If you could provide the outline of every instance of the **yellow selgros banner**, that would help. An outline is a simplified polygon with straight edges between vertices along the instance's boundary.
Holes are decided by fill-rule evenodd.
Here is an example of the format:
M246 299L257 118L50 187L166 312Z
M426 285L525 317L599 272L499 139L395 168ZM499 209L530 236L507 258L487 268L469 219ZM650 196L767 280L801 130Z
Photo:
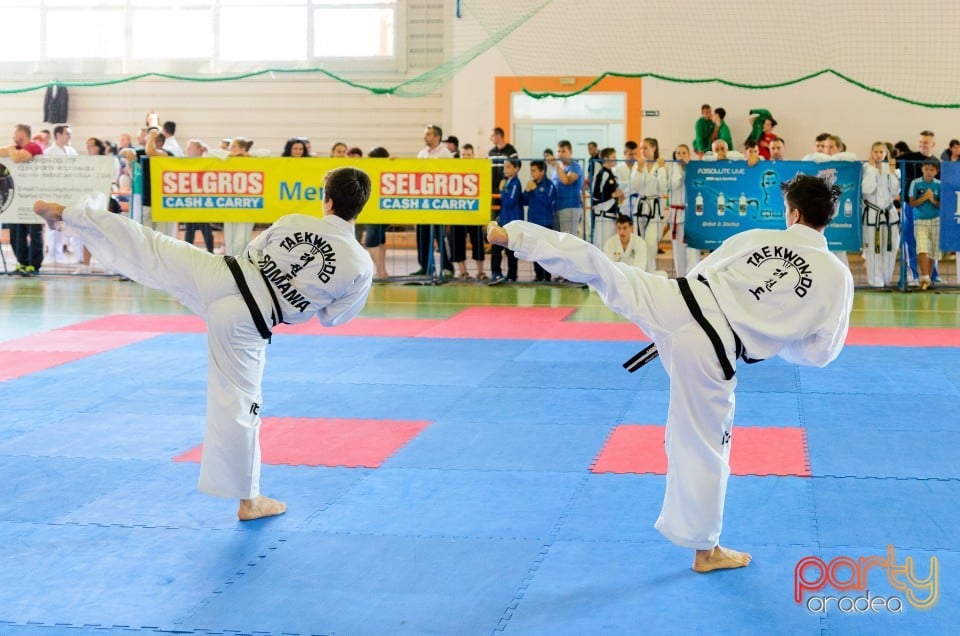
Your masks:
M324 178L327 170L350 164L363 170L372 178L372 194L357 222L367 224L483 225L491 219L491 165L488 159L357 159L295 158L150 158L149 163L152 218L157 221L206 222L248 222L271 223L283 215L294 213L321 215Z

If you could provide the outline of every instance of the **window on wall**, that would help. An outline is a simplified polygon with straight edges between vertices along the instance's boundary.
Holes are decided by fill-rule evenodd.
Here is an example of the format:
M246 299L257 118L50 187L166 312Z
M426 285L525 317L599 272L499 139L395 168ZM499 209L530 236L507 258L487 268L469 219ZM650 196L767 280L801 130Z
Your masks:
M0 24L4 25L5 37L0 39L0 70L17 74L55 72L62 76L94 71L112 73L187 70L211 74L272 66L309 68L319 66L330 69L360 64L374 70L399 70L402 62L399 27L407 0L154 0L3 0L0 10Z

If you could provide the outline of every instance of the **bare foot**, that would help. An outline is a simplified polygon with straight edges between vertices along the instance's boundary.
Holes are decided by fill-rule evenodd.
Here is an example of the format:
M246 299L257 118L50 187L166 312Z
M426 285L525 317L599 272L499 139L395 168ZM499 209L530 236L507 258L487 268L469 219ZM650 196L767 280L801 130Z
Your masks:
M498 225L496 221L491 221L487 226L487 235L488 241L492 244L499 245L503 247L508 247L509 237L506 231Z
M285 503L262 495L259 495L252 499L241 499L238 512L238 518L242 521L248 521L271 516L280 515L286 512L286 507Z
M65 206L56 203L48 202L41 200L37 200L33 207L34 212L46 221L47 225L52 229L59 230L63 227L62 213Z
M722 569L733 569L748 566L752 559L750 554L733 550L719 545L710 550L696 550L695 558L693 566L693 570L702 573Z

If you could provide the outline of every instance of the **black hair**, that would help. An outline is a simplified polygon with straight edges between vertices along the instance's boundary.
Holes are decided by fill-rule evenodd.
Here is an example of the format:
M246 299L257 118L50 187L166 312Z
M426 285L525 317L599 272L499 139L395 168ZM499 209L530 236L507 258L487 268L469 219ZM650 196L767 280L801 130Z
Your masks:
M542 160L534 160L530 162L531 169L536 167L542 172L546 172L546 162Z
M505 159L505 163L508 163L513 166L519 170L522 166L522 162L519 158L515 157L509 157ZM545 171L545 162L541 161L539 162L544 165L542 169Z
M389 158L389 152L385 148L381 146L377 146L369 151L368 158Z
M369 198L372 188L370 177L362 170L352 167L342 167L330 170L326 174L323 193L324 201L328 200L332 201L334 214L344 220L351 221L359 215Z
M292 157L292 149L297 143L303 146L303 156L305 157L308 155L306 142L305 138L295 137L287 140L281 156L286 157Z
M713 110L713 112L722 120L724 120L726 115L726 111L723 107L719 107Z
M176 123L172 121L167 121L163 123L163 131L166 135L171 137L175 136L176 128Z
M794 178L781 184L780 188L790 209L799 209L801 220L806 224L817 229L821 229L827 226L835 214L837 201L841 193L841 188L837 185L828 183L825 179L811 175L797 174Z
M632 216L623 214L618 214L616 220L616 224L626 224L633 225L633 220Z

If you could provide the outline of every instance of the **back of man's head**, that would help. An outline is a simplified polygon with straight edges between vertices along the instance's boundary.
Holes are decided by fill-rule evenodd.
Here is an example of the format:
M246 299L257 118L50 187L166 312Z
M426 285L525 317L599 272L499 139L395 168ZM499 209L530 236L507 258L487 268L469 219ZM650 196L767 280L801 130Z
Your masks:
M371 191L371 181L368 175L360 169L348 166L333 169L326 173L324 188L324 200L330 200L333 204L333 214L347 221L352 221L359 215L369 198Z
M166 136L171 137L175 136L176 126L175 122L171 121L165 121L162 126L163 132Z
M794 178L781 184L781 190L788 206L788 213L794 209L798 209L800 213L800 221L804 224L819 230L827 226L836 212L836 204L842 189L838 185L830 184L822 178L810 175L797 174Z

